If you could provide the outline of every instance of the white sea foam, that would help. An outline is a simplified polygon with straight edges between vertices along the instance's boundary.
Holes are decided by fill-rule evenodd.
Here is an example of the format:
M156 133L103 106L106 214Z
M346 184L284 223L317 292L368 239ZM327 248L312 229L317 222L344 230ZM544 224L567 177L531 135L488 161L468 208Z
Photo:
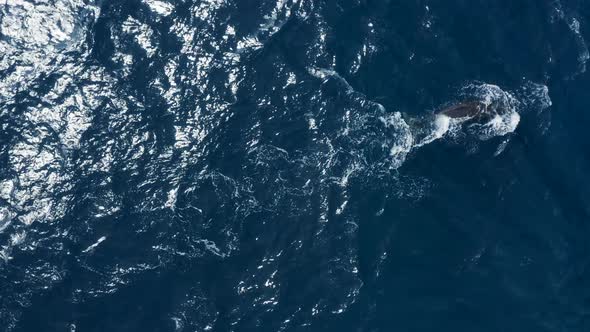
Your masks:
M177 188L171 189L168 193L167 200L165 203L165 207L169 208L172 210L174 210L176 205L178 190L178 186Z
M488 140L494 137L501 136L511 133L515 131L520 121L520 115L515 112L511 112L504 115L495 115L489 122L482 124L473 125L470 129L474 129L477 136L482 140Z
M158 0L145 0L146 3L153 12L163 16L167 16L173 12L174 6L171 4L167 2Z
M423 138L419 141L414 144L412 148L417 148L430 143L441 138L448 132L451 127L452 119L444 114L437 114L434 119L432 127L426 137Z
M108 238L105 236L101 236L96 242L89 246L81 252L86 253L93 251L96 247L97 247L104 241Z

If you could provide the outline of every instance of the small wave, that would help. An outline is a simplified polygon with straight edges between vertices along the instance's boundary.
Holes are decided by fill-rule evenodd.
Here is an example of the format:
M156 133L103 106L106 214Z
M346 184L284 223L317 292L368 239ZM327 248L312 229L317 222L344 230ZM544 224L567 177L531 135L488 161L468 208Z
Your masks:
M580 22L574 13L569 10L570 9L565 8L559 0L554 0L552 4L552 13L551 18L552 22L558 22L560 21L566 24L573 36L577 51L577 65L576 72L570 74L569 78L573 77L586 72L587 68L587 63L590 58L590 52L586 42L580 30Z

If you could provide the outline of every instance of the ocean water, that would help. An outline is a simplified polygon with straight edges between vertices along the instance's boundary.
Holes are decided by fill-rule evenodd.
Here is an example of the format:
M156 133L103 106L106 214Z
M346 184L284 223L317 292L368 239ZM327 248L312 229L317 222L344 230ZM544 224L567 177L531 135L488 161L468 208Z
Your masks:
M589 73L590 1L582 0L201 0L4 0L0 5L0 331L483 331L588 331L590 327L590 79ZM490 115L474 119L449 118L439 110L472 99L487 105Z

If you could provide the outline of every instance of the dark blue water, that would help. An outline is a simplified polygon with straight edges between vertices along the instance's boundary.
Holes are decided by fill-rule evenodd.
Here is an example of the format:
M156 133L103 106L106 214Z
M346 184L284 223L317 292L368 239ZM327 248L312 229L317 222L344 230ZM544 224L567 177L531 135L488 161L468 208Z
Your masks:
M586 331L590 330L590 75L586 70L590 32L590 2L583 0L431 0L371 1L247 0L163 1L19 0L0 5L0 331ZM469 100L486 104L486 115L452 119L439 111Z

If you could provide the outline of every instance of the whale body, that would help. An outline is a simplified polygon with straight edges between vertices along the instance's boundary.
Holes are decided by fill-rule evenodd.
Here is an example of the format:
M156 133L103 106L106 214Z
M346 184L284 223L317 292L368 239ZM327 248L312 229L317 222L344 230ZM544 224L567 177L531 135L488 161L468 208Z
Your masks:
M439 114L442 114L454 119L468 119L472 118L479 117L488 113L487 107L484 103L477 101L470 101L466 102L462 102L448 107L439 112Z

